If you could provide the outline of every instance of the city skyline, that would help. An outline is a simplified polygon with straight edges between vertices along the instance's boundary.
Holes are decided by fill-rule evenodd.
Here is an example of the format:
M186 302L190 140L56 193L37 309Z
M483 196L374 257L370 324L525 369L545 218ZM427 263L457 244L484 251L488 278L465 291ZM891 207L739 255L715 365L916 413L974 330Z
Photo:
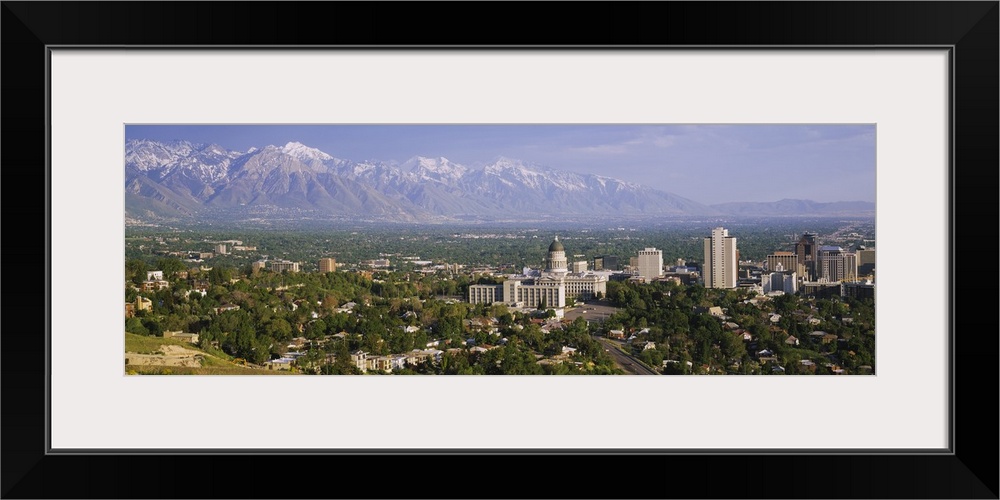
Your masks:
M516 125L126 125L125 140L142 139L165 142L177 140L218 145L235 151L298 142L341 159L357 161L376 160L401 163L415 156L442 157L475 169L501 155L558 170L612 177L683 196L706 204L733 202L770 202L786 199L801 199L819 202L854 201L875 202L875 125L592 125ZM705 184L710 179L727 179L725 183L713 182L710 187Z

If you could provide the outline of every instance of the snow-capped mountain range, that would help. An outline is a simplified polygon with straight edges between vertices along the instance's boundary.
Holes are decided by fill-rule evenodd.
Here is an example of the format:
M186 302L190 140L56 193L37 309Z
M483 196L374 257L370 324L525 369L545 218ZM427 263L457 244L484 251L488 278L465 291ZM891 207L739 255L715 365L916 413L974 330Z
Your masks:
M127 217L139 220L196 215L206 209L242 210L263 209L284 209L390 221L413 221L456 218L497 217L511 220L549 216L705 216L874 215L875 203L861 202L818 203L806 200L783 200L767 203L727 203L708 206L674 194L609 177L558 170L502 156L474 169L443 158L415 157L401 163L372 160L357 161L342 159L298 142L235 151L216 144L195 144L181 140L167 143L147 140L129 140L125 149L125 205Z
M605 214L654 215L716 215L718 210L682 197L613 178L556 170L500 156L480 168L471 168L443 158L415 157L401 163L372 160L358 161L342 159L297 142L236 152L215 144L193 144L184 140L166 143L146 140L131 140L126 143L125 160L126 211L132 217L192 215L207 207L229 208L251 206L304 209L339 215L358 215L407 220L430 216L450 217L530 214L569 215Z

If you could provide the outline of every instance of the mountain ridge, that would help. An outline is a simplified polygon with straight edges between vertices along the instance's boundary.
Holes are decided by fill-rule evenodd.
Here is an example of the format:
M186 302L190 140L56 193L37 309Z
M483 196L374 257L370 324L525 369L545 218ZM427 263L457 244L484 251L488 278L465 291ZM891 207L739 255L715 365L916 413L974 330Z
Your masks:
M296 141L239 151L218 145L180 141L162 142L135 138L125 143L126 216L140 220L180 217L197 217L202 210L254 207L311 211L319 215L364 217L398 221L527 215L534 216L614 216L721 216L759 211L777 213L784 206L820 210L813 201L780 205L734 203L707 205L680 196L611 177L559 170L501 155L475 169L440 156L415 156L401 163L376 160L349 161Z

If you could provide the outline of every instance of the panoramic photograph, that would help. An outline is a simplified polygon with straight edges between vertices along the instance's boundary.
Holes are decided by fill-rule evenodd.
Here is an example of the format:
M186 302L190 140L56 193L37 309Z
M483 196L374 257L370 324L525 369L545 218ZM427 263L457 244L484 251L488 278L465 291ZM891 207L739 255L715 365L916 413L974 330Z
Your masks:
M124 374L138 375L875 375L876 126L872 124L639 124L269 125L129 124L124 126Z

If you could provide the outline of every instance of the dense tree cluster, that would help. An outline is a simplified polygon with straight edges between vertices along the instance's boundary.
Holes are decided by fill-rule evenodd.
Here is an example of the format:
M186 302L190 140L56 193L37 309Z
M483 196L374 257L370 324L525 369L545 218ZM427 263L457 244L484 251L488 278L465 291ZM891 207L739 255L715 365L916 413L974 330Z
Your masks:
M350 363L350 353L359 350L373 356L407 353L415 349L426 349L432 339L445 349L460 349L456 352L448 352L439 360L401 371L449 374L514 374L617 373L614 364L590 333L588 324L581 320L544 335L534 315L510 312L505 305L474 305L436 295L460 293L472 278L453 278L441 285L442 276L419 276L398 272L377 272L372 279L351 272L275 273L263 270L240 272L230 267L216 266L209 270L189 269L186 278L178 278L178 272L164 273L172 287L154 292L141 292L127 286L126 301L133 301L140 295L152 302L152 310L139 312L125 321L125 331L143 335L162 335L167 329L198 333L201 347L208 349L218 346L225 354L259 364L287 353L289 342L296 337L305 337L312 347L297 363L308 371L326 374L357 373L358 369ZM144 277L148 265L136 259L126 262L127 278ZM541 358L561 354L564 345L576 349L573 355L549 366L536 363ZM486 352L473 352L473 346L491 346ZM208 285L202 290L192 287L199 283Z
M796 295L785 295L754 301L755 293L741 290L707 289L700 285L683 286L670 282L657 282L649 284L613 283L608 285L608 299L623 309L608 318L603 326L607 330L621 329L631 332L643 332L640 339L656 343L656 348L641 351L638 357L651 366L660 367L665 359L677 362L667 364L666 373L768 374L782 371L789 374L829 373L841 366L848 373L862 373L861 366L875 368L874 301L846 298L818 299ZM713 316L711 307L720 307L725 317Z

